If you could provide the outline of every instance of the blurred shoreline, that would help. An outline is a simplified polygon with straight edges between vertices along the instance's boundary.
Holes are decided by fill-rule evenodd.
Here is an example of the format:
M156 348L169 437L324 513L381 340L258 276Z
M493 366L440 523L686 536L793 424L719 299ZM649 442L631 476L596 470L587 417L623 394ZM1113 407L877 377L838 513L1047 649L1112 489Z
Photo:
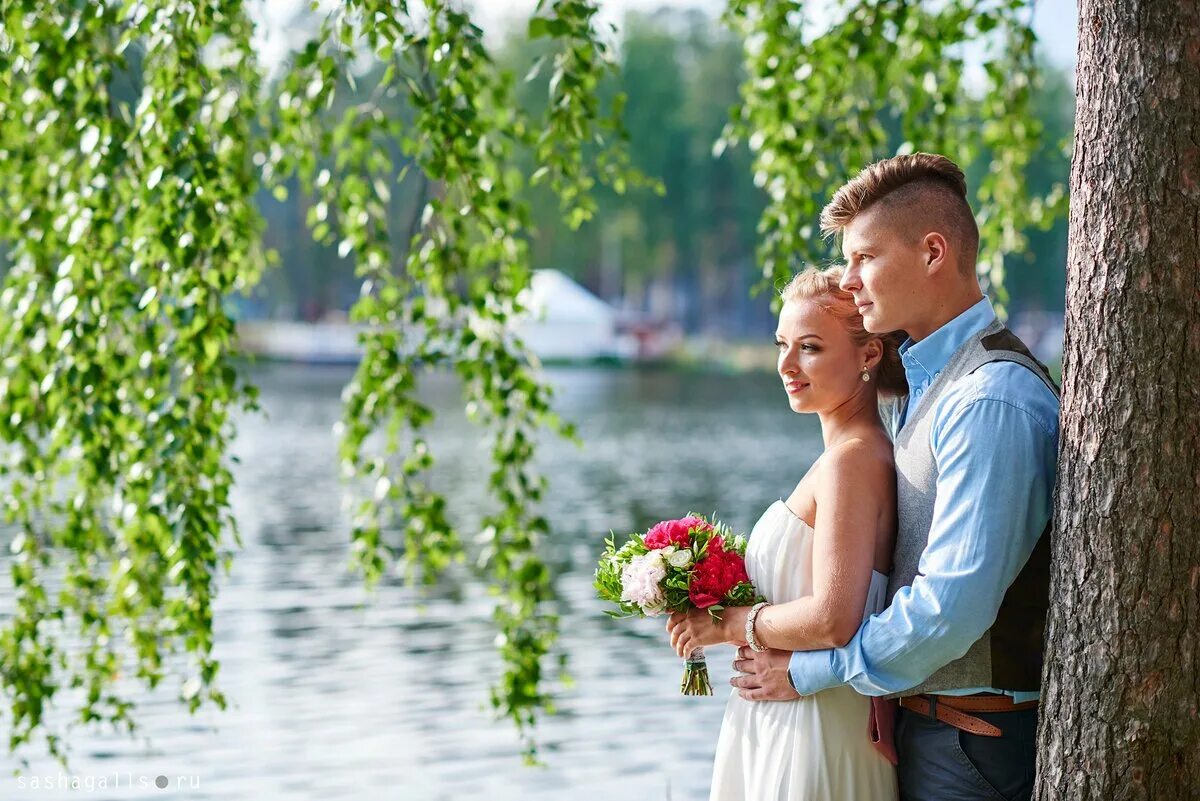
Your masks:
M629 346L622 351L570 358L534 352L539 364L550 367L626 370L662 370L711 373L774 373L776 369L776 351L764 334L762 339L740 339L698 335L675 335L655 349L640 353ZM366 328L348 324L279 322L242 323L238 327L241 348L252 363L288 363L318 366L356 366L362 356L357 337ZM1010 325L1038 358L1048 366L1054 379L1061 383L1061 324L1039 331L1019 322Z

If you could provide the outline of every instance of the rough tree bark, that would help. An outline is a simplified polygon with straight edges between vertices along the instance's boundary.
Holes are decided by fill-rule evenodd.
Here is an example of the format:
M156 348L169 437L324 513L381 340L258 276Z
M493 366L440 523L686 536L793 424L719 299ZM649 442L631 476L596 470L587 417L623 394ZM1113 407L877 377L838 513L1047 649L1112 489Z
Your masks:
M1039 800L1200 799L1200 665L1197 652L1200 641L1200 0L1081 0L1075 150L1072 172L1061 444L1047 657L1039 738Z

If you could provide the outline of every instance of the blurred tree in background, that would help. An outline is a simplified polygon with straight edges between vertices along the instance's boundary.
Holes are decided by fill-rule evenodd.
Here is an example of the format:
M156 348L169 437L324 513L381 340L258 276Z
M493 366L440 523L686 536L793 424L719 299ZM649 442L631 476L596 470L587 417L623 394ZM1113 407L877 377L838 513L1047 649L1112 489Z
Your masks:
M15 608L0 627L0 680L12 750L42 733L52 754L63 756L61 733L47 728L46 710L66 695L81 721L135 726L124 677L152 686L174 674L188 708L223 702L212 652L213 580L238 540L229 505L232 412L254 405L255 391L239 373L230 297L260 287L268 313L316 319L334 308L365 326L363 359L345 392L341 458L352 496L352 553L369 584L397 566L414 582L430 582L470 556L495 592L499 650L505 667L491 702L525 734L551 700L543 670L557 634L552 579L538 553L544 481L530 469L542 428L573 436L551 410L549 389L509 327L535 266L556 266L632 306L744 333L754 317L726 302L830 252L811 224L828 190L868 162L904 149L943 150L972 166L985 247L982 273L999 293L1005 262L1016 271L1031 227L1052 223L1063 196L1049 185L1065 162L1054 136L1069 127L1069 114L1039 88L1027 2L865 0L832 4L832 19L815 19L797 2L732 2L723 26L694 13L632 16L618 42L597 29L594 0L542 0L525 27L492 52L468 12L449 0L346 0L313 13L311 35L275 78L257 61L246 4L237 0L133 0L111 3L0 0L0 249L8 269L0 299L0 437ZM452 369L462 381L464 407L491 437L493 501L477 536L462 539L446 520L446 498L425 482L434 458L422 434L434 413L416 397L422 373ZM1039 254L1029 286L1045 289ZM1056 253L1053 237L1033 243Z
M603 186L596 193L596 219L575 230L559 214L558 201L548 189L529 190L532 267L560 269L611 302L639 312L680 317L685 328L732 338L755 335L769 314L769 297L750 297L760 272L755 263L756 229L769 195L754 184L753 155L745 141L713 153L739 100L744 77L743 38L719 20L696 10L664 9L654 13L632 12L625 17L616 46L617 70L604 76L600 91L606 100L622 93L626 99L623 118L634 166L662 182L665 192L617 193ZM281 204L264 194L261 203L268 220L267 241L281 253L281 268L268 275L256 293L264 300L260 314L310 320L332 310L347 310L359 291L352 264L302 234L307 199L294 194ZM1043 64L1032 83L1028 113L1045 130L1036 138L1021 177L1031 197L1046 197L1067 181L1074 98L1069 74ZM1049 227L1031 222L1021 229L1029 246L1008 256L1005 285L1013 310L1037 309L1062 312L1067 225L1060 209L1044 218ZM524 28L513 27L501 36L495 56L498 65L523 78L544 54L544 41L530 41ZM544 114L549 73L542 71L514 86L516 102L530 115ZM898 113L886 95L870 105L886 136L882 151L898 149L905 141ZM983 128L982 107L964 90L961 127L976 130ZM971 188L979 187L992 155L985 149L968 166ZM344 95L347 103L370 94L372 78L370 74ZM411 213L411 196L400 187L397 219ZM529 154L517 153L523 169L532 172ZM405 114L402 96L394 112ZM650 288L660 288L656 306ZM836 255L818 250L823 259Z

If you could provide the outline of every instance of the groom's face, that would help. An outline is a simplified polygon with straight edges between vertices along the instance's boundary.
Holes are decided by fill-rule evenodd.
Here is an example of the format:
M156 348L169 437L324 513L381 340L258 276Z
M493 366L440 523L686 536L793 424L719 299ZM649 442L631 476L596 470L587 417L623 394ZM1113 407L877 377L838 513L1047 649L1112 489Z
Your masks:
M919 247L920 233L899 231L876 206L860 214L843 228L843 255L847 264L840 286L852 294L867 331L880 334L909 328L909 321L921 315L928 276L924 251Z

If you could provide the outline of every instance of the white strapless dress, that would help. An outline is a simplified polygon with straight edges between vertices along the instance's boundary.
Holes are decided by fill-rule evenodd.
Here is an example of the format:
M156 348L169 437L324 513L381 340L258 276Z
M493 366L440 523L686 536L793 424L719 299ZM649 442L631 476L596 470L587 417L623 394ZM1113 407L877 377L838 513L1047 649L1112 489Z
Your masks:
M846 685L788 702L742 700L735 687L728 702L718 740L709 801L895 801L898 793L894 767L871 743L868 731L871 701ZM745 557L749 576L766 600L778 604L811 595L813 530L791 512L782 500L771 505L753 527ZM863 619L886 607L887 576L873 571Z

